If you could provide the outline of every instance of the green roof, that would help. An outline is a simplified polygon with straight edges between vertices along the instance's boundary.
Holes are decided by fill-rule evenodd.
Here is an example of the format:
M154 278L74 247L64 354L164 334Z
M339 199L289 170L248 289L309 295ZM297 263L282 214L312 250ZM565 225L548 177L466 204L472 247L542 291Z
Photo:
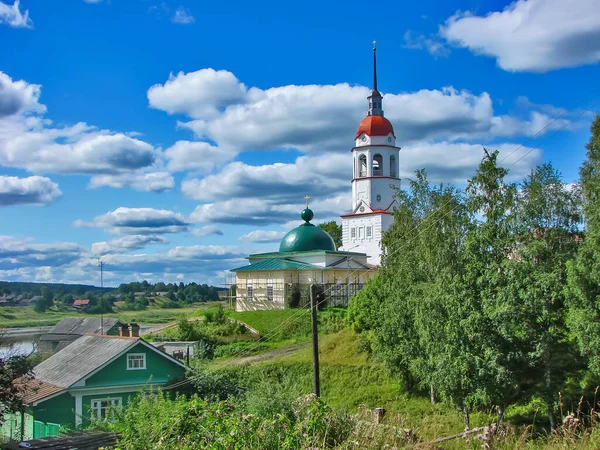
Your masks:
M249 259L252 260L253 258L270 259L282 259L309 256L322 255L329 254L327 255L349 256L365 256L365 253L353 252L342 251L318 250L313 250L311 251L280 252L272 252L253 254L249 255Z
M319 266L282 259L269 259L267 260L230 270L231 272L246 271L266 271L289 270L323 270L324 268Z

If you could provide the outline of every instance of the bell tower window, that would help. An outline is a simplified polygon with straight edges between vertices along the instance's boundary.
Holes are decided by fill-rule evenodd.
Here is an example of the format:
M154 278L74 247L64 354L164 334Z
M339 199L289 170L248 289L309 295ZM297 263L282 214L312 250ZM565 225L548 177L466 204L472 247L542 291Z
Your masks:
M375 176L383 176L383 159L381 155L380 154L376 154L373 158L373 164L372 168L373 170L372 175Z
M394 177L394 179L397 175L396 166L396 157L393 155L391 155L390 158L390 177Z
M359 177L366 177L367 175L367 160L366 155L362 154L359 157Z

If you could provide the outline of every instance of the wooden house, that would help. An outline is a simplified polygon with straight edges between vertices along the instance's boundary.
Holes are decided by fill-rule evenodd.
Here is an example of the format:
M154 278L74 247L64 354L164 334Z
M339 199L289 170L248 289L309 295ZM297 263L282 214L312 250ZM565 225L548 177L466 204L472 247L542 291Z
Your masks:
M58 434L62 429L88 425L94 420L104 420L109 418L111 410L125 408L130 399L140 392L159 387L167 390L170 385L185 379L187 366L138 337L129 337L98 335L84 335L34 368L34 379L27 382L26 409L22 414L7 415L3 427L3 435L24 439L33 439Z

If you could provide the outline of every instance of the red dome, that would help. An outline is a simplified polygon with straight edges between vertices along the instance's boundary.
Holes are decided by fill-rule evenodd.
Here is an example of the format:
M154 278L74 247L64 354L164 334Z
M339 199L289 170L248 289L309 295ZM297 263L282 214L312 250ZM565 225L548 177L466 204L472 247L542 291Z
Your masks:
M376 115L371 115L364 118L360 123L357 130L356 139L363 133L371 137L376 136L386 136L391 133L395 138L393 127L389 120L382 116Z

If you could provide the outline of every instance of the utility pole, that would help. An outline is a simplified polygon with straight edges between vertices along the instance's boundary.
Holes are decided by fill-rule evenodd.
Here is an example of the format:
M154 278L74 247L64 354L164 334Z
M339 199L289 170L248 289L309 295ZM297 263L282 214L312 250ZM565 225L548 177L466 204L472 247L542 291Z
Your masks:
M103 268L104 264L99 257L98 259L97 257L98 265L100 268L101 287L103 287Z
M312 333L313 361L314 388L314 392L317 398L321 397L320 396L320 388L319 365L318 340L317 319L316 287L313 283L310 286L310 301L311 311Z

